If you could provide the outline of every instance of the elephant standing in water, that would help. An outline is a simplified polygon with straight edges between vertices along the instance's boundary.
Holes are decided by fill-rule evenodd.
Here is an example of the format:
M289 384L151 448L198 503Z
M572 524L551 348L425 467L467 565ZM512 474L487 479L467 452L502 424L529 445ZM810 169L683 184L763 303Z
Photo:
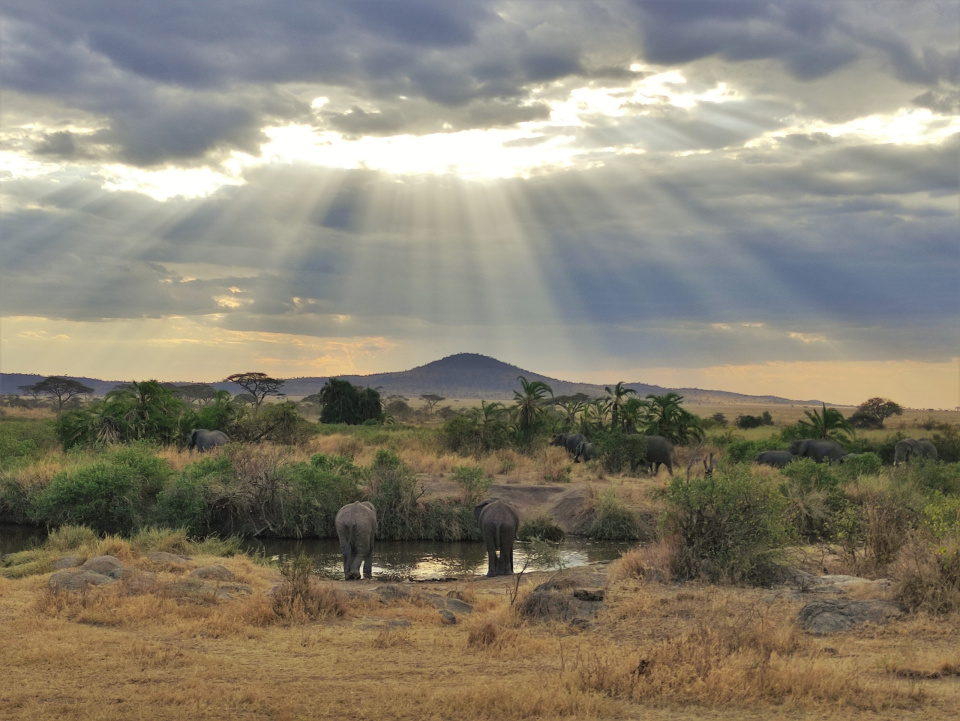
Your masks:
M838 442L828 439L800 439L793 441L789 448L789 452L799 457L810 458L818 463L826 462L832 464L848 453Z
M519 517L514 507L501 499L485 500L475 507L474 514L479 524L488 554L488 568L487 577L513 574L513 547L519 525Z
M343 557L345 580L361 579L360 567L362 562L364 576L369 579L372 574L372 558L377 527L377 519L375 507L370 502L356 502L343 506L336 516L335 525Z
M190 432L188 449L197 448L198 452L203 452L211 448L218 446L222 446L229 442L230 438L222 431L216 430L195 429Z
M920 439L918 440L909 438L899 441L895 446L894 466L898 466L903 463L914 457L924 458L932 460L936 460L938 456L935 446L928 439Z

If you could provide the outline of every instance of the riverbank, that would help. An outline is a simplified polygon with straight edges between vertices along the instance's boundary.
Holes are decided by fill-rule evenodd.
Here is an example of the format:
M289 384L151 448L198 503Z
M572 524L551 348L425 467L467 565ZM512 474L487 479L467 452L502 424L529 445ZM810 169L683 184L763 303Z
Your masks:
M127 568L153 576L149 587L124 580L76 592L50 590L51 572L15 580L0 578L0 655L11 683L0 685L0 718L9 719L279 719L375 718L392 719L801 719L956 718L960 693L960 625L955 616L936 618L917 613L838 635L817 637L799 629L796 616L814 594L791 589L746 589L697 583L677 584L644 578L635 560L591 565L554 574L540 573L493 579L471 576L431 584L307 580L308 594L300 597L282 586L291 579L246 557L191 556L184 562L149 555L117 541L112 550ZM201 595L189 592L192 573L218 565L249 592ZM871 583L868 590L841 591L852 598L883 597L883 586ZM566 614L579 594L576 613Z

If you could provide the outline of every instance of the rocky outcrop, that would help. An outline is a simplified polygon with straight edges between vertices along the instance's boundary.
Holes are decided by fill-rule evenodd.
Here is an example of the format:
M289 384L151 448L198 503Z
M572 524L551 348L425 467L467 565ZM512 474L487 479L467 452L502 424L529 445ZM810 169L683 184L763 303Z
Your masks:
M884 624L905 614L903 608L897 604L887 600L874 600L820 599L807 604L799 612L797 621L801 628L815 635L822 635L853 630L869 623Z

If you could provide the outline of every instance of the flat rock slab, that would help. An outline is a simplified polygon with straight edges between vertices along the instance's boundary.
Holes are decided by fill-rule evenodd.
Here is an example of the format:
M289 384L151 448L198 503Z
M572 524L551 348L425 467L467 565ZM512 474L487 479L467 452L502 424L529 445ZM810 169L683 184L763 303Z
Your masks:
M883 600L868 600L860 601L841 599L824 599L811 602L804 606L798 614L798 624L805 630L813 634L818 635L848 631L858 628L868 623L883 624L900 617L904 614L902 607L895 603Z
M81 562L77 556L68 556L58 559L54 564L54 569L57 570L72 568L77 566Z
M473 606L459 599L442 595L425 593L400 585L391 584L373 589L372 594L379 596L381 602L387 603L393 600L406 600L414 602L427 603L435 606L439 609L461 614L473 613Z
M233 573L221 565L213 565L196 569L190 573L190 577L207 581L220 581L227 582L237 580Z
M106 575L118 568L122 568L122 563L115 557L107 555L88 558L82 565L81 570L90 571Z
M604 597L603 589L589 589L579 588L572 584L577 579L565 579L561 577L539 585L517 605L518 614L531 621L538 622L558 621L583 627L588 625L601 607Z
M146 559L154 563L169 564L179 566L183 566L189 563L191 559L185 556L159 551L154 551L146 554Z
M117 579L112 576L81 568L64 570L52 574L48 582L49 588L55 591L79 591L91 587L115 583Z

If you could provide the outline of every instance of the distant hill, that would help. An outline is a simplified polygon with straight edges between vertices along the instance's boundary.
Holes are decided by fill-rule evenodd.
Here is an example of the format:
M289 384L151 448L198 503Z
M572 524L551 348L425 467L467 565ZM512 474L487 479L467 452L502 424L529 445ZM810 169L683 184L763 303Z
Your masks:
M550 386L556 396L584 393L591 397L605 396L603 385L571 382L544 376L480 354L460 353L405 371L356 376L345 375L337 376L361 387L379 388L384 395L401 395L414 399L424 394L435 394L451 399L510 399L519 387L518 376L524 376L527 381L541 381ZM669 388L637 382L624 384L637 391L639 397L673 391L682 395L688 404L771 404L820 405L820 400L792 400L775 396L755 396L722 391L685 388ZM298 398L318 392L327 381L327 377L301 377L286 379L282 389L289 397ZM41 375L0 373L0 395L20 394L19 386L34 384L46 377ZM126 381L105 381L83 377L65 376L90 386L98 397ZM220 382L209 384L235 394L241 390L235 384ZM194 382L186 380L177 384Z

